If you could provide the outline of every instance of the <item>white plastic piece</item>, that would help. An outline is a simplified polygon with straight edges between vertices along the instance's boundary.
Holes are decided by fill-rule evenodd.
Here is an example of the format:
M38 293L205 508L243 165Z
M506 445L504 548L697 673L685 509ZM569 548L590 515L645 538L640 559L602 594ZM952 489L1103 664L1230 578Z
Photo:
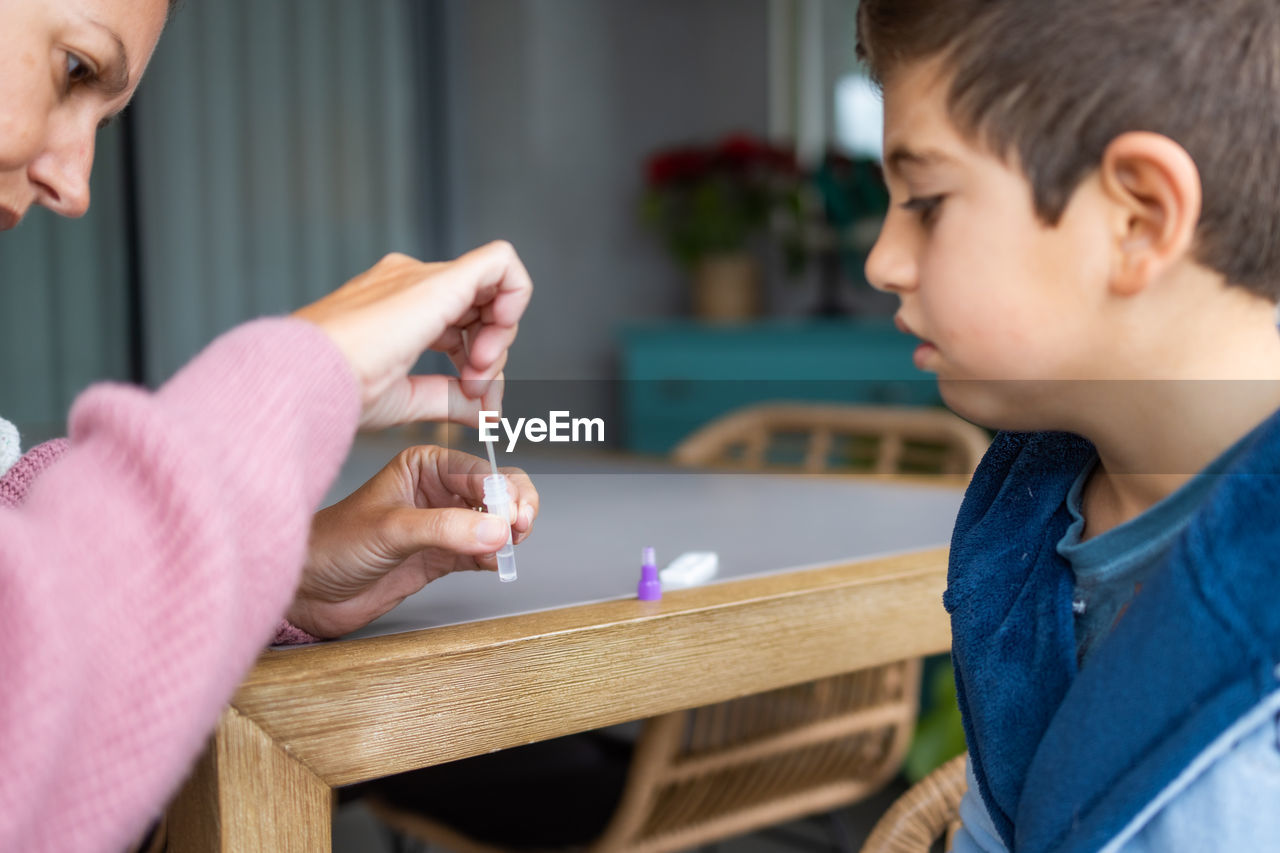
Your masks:
M510 522L512 518L512 510L506 477L500 474L487 476L484 480L484 501L487 511ZM497 553L499 579L505 583L517 580L516 565L511 531L508 527L507 542Z
M718 554L714 552L685 552L677 557L665 568L660 571L659 576L664 589L675 589L700 585L714 578L718 570Z

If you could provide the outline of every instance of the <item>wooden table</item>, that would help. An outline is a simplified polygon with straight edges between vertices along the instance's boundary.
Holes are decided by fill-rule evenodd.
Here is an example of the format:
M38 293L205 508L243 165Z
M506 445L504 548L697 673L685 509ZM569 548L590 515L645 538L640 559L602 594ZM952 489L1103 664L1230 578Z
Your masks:
M942 603L949 532L960 500L960 490L898 481L674 473L620 464L544 470L528 464L543 497L535 536L517 548L521 580L508 585L487 574L454 575L435 583L350 640L264 653L225 711L208 749L170 811L170 842L174 851L329 850L335 787L513 746L688 708L910 657L945 651L950 640ZM712 584L666 593L659 603L634 599L641 545L657 546L661 561L693 548L720 552L722 572ZM392 454L386 446L359 447L344 473L343 488L355 486Z

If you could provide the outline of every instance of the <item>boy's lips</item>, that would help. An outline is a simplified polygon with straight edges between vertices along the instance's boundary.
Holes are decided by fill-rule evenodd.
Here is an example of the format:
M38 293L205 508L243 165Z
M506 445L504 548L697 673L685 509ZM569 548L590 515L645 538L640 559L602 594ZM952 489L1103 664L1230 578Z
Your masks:
M894 321L895 327L902 333L918 338L927 343L929 342L912 329L901 316L900 314L894 314Z
M928 369L928 364L938 351L936 345L922 337L912 329L900 315L894 315L894 326L901 332L918 338L922 341L913 353L913 362L916 368L923 371Z
M0 206L0 232L14 228L22 218L17 212L6 207Z
M933 344L927 341L923 341L917 347L913 353L913 364L919 370L929 372L933 372L929 365L938 352L937 347Z

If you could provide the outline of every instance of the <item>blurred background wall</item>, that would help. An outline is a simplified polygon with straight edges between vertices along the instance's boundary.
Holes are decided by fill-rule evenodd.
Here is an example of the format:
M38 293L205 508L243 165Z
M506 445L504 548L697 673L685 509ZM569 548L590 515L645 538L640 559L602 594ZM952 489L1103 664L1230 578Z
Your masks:
M768 120L768 0L484 0L461 9L457 44L467 47L456 63L456 183L451 213L456 225L452 249L457 250L499 236L513 240L534 277L536 292L508 373L515 378L604 379L611 375L615 326L638 317L672 314L684 309L685 287L655 239L640 228L637 212L645 155L663 144L718 136L737 129L764 135Z

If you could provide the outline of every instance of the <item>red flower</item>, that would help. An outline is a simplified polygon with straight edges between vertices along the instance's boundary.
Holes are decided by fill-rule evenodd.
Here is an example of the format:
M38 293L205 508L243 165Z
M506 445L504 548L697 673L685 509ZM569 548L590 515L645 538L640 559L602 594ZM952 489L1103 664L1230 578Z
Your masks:
M647 179L650 186L657 187L700 180L718 173L738 175L749 172L778 172L793 176L800 171L793 151L783 147L771 145L744 133L735 133L727 136L716 145L707 147L681 146L660 150L650 157L646 165Z
M767 159L771 168L789 175L799 174L800 168L794 149L777 146L770 146L767 151Z
M704 174L710 165L711 159L704 151L695 148L681 147L659 152L649 159L647 170L649 185L658 186L696 179Z
M744 134L734 134L725 138L720 144L718 151L721 159L731 166L742 167L748 166L754 161L762 160L767 148L755 139Z

